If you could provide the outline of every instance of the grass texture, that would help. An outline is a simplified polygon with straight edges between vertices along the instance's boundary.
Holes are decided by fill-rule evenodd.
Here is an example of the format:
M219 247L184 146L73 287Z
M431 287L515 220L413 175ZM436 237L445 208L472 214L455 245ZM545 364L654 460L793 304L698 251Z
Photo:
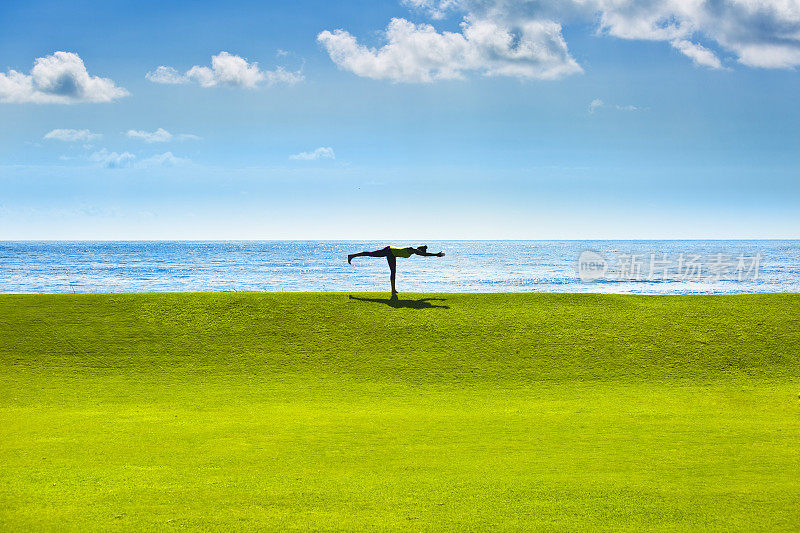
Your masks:
M405 294L396 302L375 294L307 293L197 293L193 294L16 295L0 296L0 531L345 530L485 531L490 530L675 530L798 531L800 517L800 295L656 296L549 294Z

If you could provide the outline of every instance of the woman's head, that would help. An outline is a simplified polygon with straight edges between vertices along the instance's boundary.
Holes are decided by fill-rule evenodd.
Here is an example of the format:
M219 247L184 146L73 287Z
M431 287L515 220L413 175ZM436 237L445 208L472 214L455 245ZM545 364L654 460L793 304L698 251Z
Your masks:
M416 249L421 252L427 252L427 246L425 245L421 246L418 246Z

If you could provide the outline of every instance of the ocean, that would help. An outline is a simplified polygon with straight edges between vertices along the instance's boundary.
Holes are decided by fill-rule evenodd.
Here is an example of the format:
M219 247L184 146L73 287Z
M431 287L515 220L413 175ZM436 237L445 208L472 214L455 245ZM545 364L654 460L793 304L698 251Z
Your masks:
M723 294L769 292L800 292L800 240L501 241L411 241L390 243L395 246L427 244L430 252L444 251L445 257L414 257L398 260L397 287L400 292L578 292L658 294ZM360 258L347 265L347 253L383 248L387 242L321 241L0 241L0 293L75 293L214 291L389 291L389 271L385 258Z

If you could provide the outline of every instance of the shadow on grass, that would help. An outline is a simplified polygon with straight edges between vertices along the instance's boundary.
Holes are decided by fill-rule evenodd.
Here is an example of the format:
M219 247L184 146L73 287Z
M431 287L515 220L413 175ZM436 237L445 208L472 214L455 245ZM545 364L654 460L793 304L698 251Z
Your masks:
M350 295L349 298L352 300L356 300L364 302L379 303L394 308L425 309L449 309L449 306L443 305L437 305L430 302L435 301L445 301L445 298L424 298L416 300L405 300L397 298L368 298L358 297Z

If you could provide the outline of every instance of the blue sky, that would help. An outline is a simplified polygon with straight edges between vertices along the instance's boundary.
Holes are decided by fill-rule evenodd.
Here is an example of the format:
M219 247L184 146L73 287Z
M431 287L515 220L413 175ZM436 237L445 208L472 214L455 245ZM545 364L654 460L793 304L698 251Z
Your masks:
M800 75L800 6L780 2L751 5L744 0L714 3L721 11L708 14L685 1L631 3L624 11L597 0L590 12L560 3L513 0L395 0L384 2L4 2L0 12L0 239L209 239L736 238L800 237ZM179 83L159 83L158 66Z

